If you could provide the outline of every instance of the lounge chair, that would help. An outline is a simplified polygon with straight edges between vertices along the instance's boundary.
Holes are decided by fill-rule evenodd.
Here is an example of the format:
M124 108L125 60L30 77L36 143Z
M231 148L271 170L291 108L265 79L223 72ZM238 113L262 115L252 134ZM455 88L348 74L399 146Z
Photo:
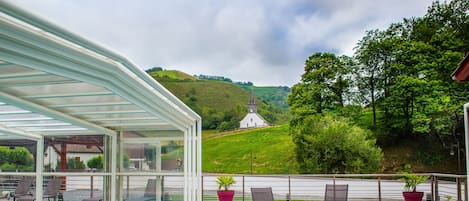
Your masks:
M52 199L55 201L59 192L61 186L63 182L63 178L59 177L55 177L48 182L43 194L43 198L48 198L48 200ZM17 198L17 201L34 201L36 200L35 196L30 196L25 196Z
M326 184L325 199L323 200L328 201L347 201L348 199L348 184L342 185L340 185Z
M251 188L251 192L252 198L253 201L274 201L272 190L271 186L266 188Z
M143 197L135 198L128 199L128 201L142 201L153 200L155 199L157 195L156 194L156 186L157 180L155 179L148 179L147 182L145 190L144 195Z
M30 195L29 189L33 183L34 179L34 177L29 176L25 176L19 181L13 195L13 201L16 201L16 198L19 197L23 196Z

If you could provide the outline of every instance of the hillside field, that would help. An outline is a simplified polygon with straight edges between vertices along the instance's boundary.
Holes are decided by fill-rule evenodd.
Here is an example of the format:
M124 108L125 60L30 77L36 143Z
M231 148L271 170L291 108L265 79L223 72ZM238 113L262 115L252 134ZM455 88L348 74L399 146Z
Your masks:
M249 174L251 169L251 152L252 154L252 166L253 174L271 174L288 173L293 174L298 173L298 167L294 153L293 147L294 147L291 137L288 133L288 125L282 125L271 127L254 129L231 133L226 132L219 135L213 134L203 140L203 172L218 173L236 173Z
M203 132L203 172L208 173L227 173L250 174L251 164L251 150L255 159L253 162L253 174L294 174L299 173L294 151L295 146L289 133L289 129L288 125L281 125L272 127L219 133L215 132ZM405 164L410 164L414 172L426 172L457 173L457 161L454 156L441 156L441 159L428 163L422 160L422 151L424 145L415 145L412 140L403 140L400 144L389 147L382 147L384 154L384 160L378 173L395 173L401 171ZM433 157L438 156L434 153ZM463 163L462 168L465 168Z

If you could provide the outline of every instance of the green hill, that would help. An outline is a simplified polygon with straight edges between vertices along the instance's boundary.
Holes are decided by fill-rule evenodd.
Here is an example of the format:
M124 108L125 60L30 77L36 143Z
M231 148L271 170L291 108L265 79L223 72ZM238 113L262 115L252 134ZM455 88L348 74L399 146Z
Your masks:
M159 71L154 71L149 73L150 75L158 80L163 81L194 81L198 79L196 78L183 72L175 70L161 70Z
M239 83L235 83L239 86L245 90L245 91L249 92L252 90L257 97L278 107L283 108L288 108L287 99L288 95L291 91L289 87L285 86L262 86L262 87L244 84Z
M213 80L200 80L183 72L163 70L149 73L166 88L170 91L196 112L202 116L203 120L203 128L208 129L229 130L239 127L239 121L247 114L247 104L249 100L250 94L233 83ZM264 101L257 99L258 111L268 122L276 124L282 124L288 122L289 116L287 109L277 107Z
M240 173L249 174L251 170L251 152L252 154L252 169L254 174L279 174L298 173L297 169L298 167L294 153L294 145L291 138L288 125L277 126L230 133L219 133L203 139L203 172L218 173Z

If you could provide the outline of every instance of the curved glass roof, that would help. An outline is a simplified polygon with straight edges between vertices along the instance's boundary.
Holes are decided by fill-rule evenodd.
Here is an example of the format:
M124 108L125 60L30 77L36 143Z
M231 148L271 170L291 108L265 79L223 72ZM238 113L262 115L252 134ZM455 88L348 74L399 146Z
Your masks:
M158 131L183 131L200 121L200 117L144 72L125 59L112 52L36 18L27 17L25 13L12 7L5 9L2 5L0 19L0 69L0 128L0 136L11 136L23 132L28 133L27 137L32 138L36 135L113 134L117 131L140 131L145 132Z

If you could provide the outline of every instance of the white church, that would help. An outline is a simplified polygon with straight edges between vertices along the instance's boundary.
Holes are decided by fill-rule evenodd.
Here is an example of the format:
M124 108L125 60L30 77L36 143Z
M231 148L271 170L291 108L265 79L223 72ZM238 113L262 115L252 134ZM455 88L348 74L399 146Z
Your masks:
M240 122L240 127L241 129L250 128L264 127L269 126L268 122L260 115L257 112L257 105L255 99L254 94L252 91L251 96L248 105L248 113Z

